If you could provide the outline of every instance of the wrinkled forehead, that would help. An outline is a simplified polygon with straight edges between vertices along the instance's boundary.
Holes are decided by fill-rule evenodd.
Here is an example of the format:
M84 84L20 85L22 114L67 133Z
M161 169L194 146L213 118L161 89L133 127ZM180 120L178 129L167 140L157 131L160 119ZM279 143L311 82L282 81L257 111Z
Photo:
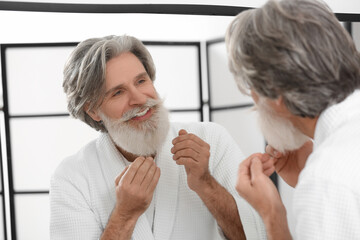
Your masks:
M119 55L111 59L106 63L105 82L105 89L108 90L117 85L122 84L126 84L137 79L144 77L149 77L145 68L141 62L134 54L128 52Z

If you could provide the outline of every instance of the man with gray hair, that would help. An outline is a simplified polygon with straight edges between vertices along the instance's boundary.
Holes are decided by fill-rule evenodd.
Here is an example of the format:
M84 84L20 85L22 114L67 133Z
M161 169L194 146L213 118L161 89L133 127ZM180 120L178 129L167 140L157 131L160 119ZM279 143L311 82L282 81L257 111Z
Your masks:
M50 195L51 217L50 231L51 239L133 239L141 240L168 239L205 240L218 239L266 239L265 229L260 217L252 207L236 193L234 186L236 179L236 166L243 155L225 129L213 123L169 123L168 114L153 85L155 78L155 67L150 53L138 39L128 36L110 36L102 38L89 39L80 43L73 52L65 67L63 86L68 98L68 108L71 115L83 121L95 129L102 132L101 136L84 147L76 154L64 160L53 175L51 182Z
M241 91L249 90L256 104L261 128L269 144L264 154L258 153L252 155L240 164L236 189L258 212L264 221L269 239L291 239L290 229L295 239L359 239L360 235L360 107L360 56L350 36L340 24L335 16L323 2L311 0L285 0L281 1L269 1L262 8L245 11L238 15L227 30L226 41L229 59L229 66ZM293 230L288 228L286 210L274 185L263 171L263 164L273 165L273 169L291 186L295 188L292 209L295 222Z

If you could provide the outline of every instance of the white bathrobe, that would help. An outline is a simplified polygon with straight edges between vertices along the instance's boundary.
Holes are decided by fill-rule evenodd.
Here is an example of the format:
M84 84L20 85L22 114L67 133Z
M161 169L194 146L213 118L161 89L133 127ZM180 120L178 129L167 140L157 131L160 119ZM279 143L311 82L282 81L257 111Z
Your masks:
M177 165L174 161L170 150L173 146L171 142L178 135L178 131L183 128L199 137L211 145L210 151L209 170L213 177L232 194L237 203L240 217L246 234L247 239L266 239L265 229L262 221L258 214L246 201L239 197L234 188L239 162L245 158L229 134L220 126L213 123L196 123L186 124L172 123L166 140L154 159L161 170L161 175L153 197L151 209L155 209L153 217L153 223L149 223L149 216L145 212L137 221L132 238L138 240L199 240L224 239L223 234L208 209L195 192L189 189L187 185L187 177L183 166ZM91 142L74 155L64 160L59 166L53 175L51 182L50 195L51 217L50 229L51 239L87 239L99 239L107 223L116 202L114 181L117 175L122 172L127 163L126 159L118 152L110 138L107 134L102 134L99 138Z
M320 116L317 122L315 131L313 152L309 157L304 168L301 173L296 187L294 192L293 205L294 227L292 230L294 239L300 240L304 239L311 240L325 239L338 240L360 240L360 128L360 90L357 90L340 103L334 105L325 110Z

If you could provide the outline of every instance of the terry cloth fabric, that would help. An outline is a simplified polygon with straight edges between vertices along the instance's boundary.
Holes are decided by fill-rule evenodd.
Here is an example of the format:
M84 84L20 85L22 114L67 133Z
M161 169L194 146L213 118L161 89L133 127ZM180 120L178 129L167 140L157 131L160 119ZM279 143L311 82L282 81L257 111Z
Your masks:
M330 107L321 114L318 120L315 132L313 153L310 155L304 168L300 175L294 194L293 204L294 208L295 224L294 234L295 239L312 239L343 240L360 239L360 122L360 90L357 90L342 102Z
M158 151L155 160L162 172L154 194L153 232L152 225L148 220L149 212L145 212L137 221L132 238L138 240L165 240L169 239L176 240L201 240L224 239L220 229L211 214L196 193L189 189L187 182L187 176L183 166L177 165L174 161L170 150L173 146L171 142L177 136L180 129L184 129L196 135L211 145L211 154L209 162L209 169L213 177L231 193L236 201L241 219L248 239L266 239L265 229L262 221L258 214L246 201L239 197L234 188L238 166L240 162L244 157L240 150L225 129L213 123L194 123L188 124L172 123L166 141ZM63 239L99 239L107 223L116 202L114 179L125 168L126 162L125 158L118 152L110 138L107 134L103 134L98 139L91 142L74 155L64 160L52 176L50 194L51 217L50 234L52 240Z

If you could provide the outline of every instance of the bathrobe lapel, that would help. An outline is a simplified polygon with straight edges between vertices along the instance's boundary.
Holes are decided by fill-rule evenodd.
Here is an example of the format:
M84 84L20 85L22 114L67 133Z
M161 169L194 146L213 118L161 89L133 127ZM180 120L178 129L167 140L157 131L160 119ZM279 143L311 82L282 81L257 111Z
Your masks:
M115 147L110 138L107 134L101 135L97 144L97 150L102 167L103 174L109 190L109 197L111 200L111 204L107 208L110 217L112 211L116 203L115 186L114 182L116 177L121 173L126 166L122 155L118 151ZM142 214L139 218L136 224L132 237L132 239L137 240L154 240L151 228L145 214ZM103 223L106 227L107 221Z
M179 167L172 158L171 150L172 146L172 140L177 134L175 130L170 128L167 138L161 149L159 150L155 159L156 163L161 170L161 174L155 193L155 206L154 229L154 235L155 239L170 239L174 224L176 215L178 197L179 185Z

